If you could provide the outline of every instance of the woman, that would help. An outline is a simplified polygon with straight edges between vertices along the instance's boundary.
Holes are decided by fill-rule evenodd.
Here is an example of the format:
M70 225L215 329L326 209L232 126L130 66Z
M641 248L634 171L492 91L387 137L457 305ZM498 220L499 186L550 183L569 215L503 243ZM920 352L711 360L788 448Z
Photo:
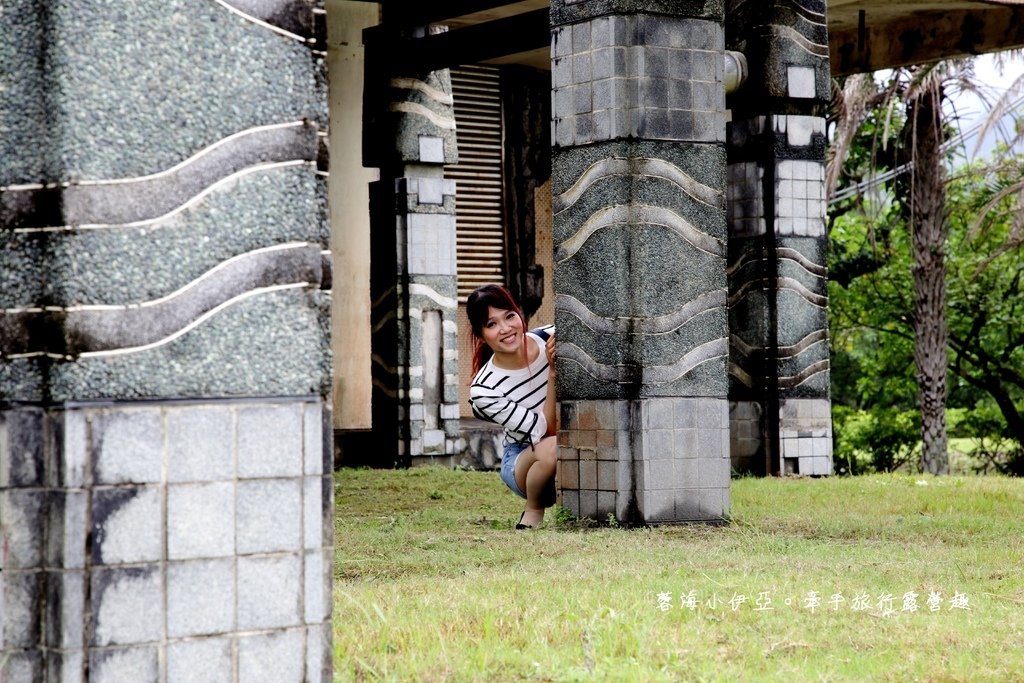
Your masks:
M554 504L554 482L556 463L555 339L553 325L527 332L523 313L506 288L497 285L484 285L471 293L467 300L467 314L474 334L473 380L470 387L470 402L476 416L503 426L505 431L501 475L502 480L513 492L526 500L526 507L515 529L537 528L542 522L546 508Z

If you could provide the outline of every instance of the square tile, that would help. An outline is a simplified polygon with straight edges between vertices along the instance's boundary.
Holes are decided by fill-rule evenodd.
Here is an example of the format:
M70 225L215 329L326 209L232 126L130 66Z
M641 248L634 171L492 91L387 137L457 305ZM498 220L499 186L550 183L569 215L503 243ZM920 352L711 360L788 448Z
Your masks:
M94 650L90 652L89 683L123 683L127 681L157 681L159 677L158 651L156 647L133 647L104 650Z
M330 623L322 625L309 627L306 634L306 678L311 683L332 683L331 638Z
M674 459L666 459L650 460L645 465L646 476L645 481L645 488L650 491L664 490L676 488L675 476Z
M564 490L561 492L562 500L562 505L572 512L576 517L580 517L580 491L575 491Z
M698 494L701 515L700 519L710 521L724 518L725 512L722 493L723 489L718 488L708 489L701 488Z
M302 403L254 406L240 409L238 413L238 476L242 478L300 476L303 469L303 448Z
M617 461L597 461L597 489L604 491L618 491L618 468Z
M312 402L305 404L303 411L303 425L304 475L322 475L326 472L330 472L332 468L330 448L331 444L329 440L325 440L325 436L333 436L326 433L330 429L329 416L320 402ZM453 417L446 414L446 406L442 406L442 417ZM454 418L458 419L458 410L457 405Z
M53 472L48 474L49 483L55 487L74 488L84 487L86 466L90 450L87 432L87 418L84 410L64 410L63 415L63 445L55 444L52 457L56 460L52 468Z
M83 675L85 670L84 663L84 652L81 648L77 650L53 651L46 652L45 663L47 671L47 680L56 683L85 683Z
M644 499L643 512L645 521L654 523L659 522L667 522L676 521L675 504L675 498L676 492L672 490L648 490L644 492Z
M45 472L43 428L44 416L43 411L36 409L8 409L0 413L0 489L23 487L41 487L45 484L44 477Z
M423 135L419 135L419 161L426 163L445 163L444 148L444 141L442 137Z
M167 550L169 559L186 559L231 556L235 554L235 484L228 482L221 483L169 485L167 496Z
M673 434L674 446L674 458L679 459L692 459L700 456L698 436L698 430L695 428L687 428L685 429L676 429Z
M559 463L560 486L564 489L580 489L580 479L579 475L580 465L579 461L565 460Z
M598 487L597 472L597 460L580 460L579 464L578 481L580 489L589 489L596 490Z
M157 641L161 639L163 620L163 604L160 571L155 565L148 567L113 568L93 571L91 578L92 620L90 646L126 645Z
M92 495L92 561L95 565L151 562L159 561L162 557L164 536L161 486L123 486L114 488L95 488Z
M85 646L84 635L86 583L85 571L76 570L72 571L46 571L46 599L44 620L45 624L44 644L51 649L80 649Z
M701 507L700 491L696 488L685 488L675 491L675 497L674 508L677 521L693 521L706 519Z
M0 625L0 640L3 644L5 656L9 650L21 648L34 649L39 647L42 633L42 627L38 606L44 600L46 585L46 575L42 570L22 571L13 571L6 569L0 576L0 605L3 609Z
M39 489L8 489L0 491L0 519L4 524L3 533L4 569L24 569L41 567L43 562L46 520L49 512L49 497L46 491Z
M303 482L303 548L308 549L323 548L324 528L323 477L306 477Z
M648 429L643 436L643 456L645 460L670 459L673 457L673 429Z
M323 551L315 551L304 554L304 617L307 624L322 623L330 618L331 609L330 578L331 571L330 566L331 553Z
M167 569L167 631L170 638L226 633L234 629L235 588L234 583L234 559L169 562Z
M238 654L239 680L248 683L302 683L305 663L305 629L262 635L245 636L238 638Z
M232 649L232 640L227 638L202 638L204 639L186 640L168 643L166 650L168 683L222 683L233 680Z
M678 488L698 488L700 485L699 473L700 471L698 463L704 461L697 458L688 458L686 459L678 459L673 461L674 469L674 479Z
M255 629L282 628L302 624L300 593L303 575L300 556L296 555L269 557L239 557L237 561L237 583L238 589L237 612L237 627L244 630Z
M301 479L265 479L267 480L239 481L236 488L236 551L241 554L300 550L301 538L303 513Z
M44 665L39 650L4 652L5 664L2 672L4 676L4 682L19 683L34 683L43 680Z
M233 412L226 407L206 406L173 407L167 410L167 477L169 482L203 482L229 480L234 477L234 445L235 429Z
M93 458L94 483L98 485L132 483L158 483L162 480L163 459L162 417L159 409L133 409L104 412L93 415L91 423L91 447Z
M86 508L87 496L85 491L79 490L75 491L51 490L48 495L49 503L45 553L48 566L69 569L84 568L86 539L88 532L86 524Z
M586 518L596 519L597 515L597 490L581 490L579 493L579 517Z
M793 98L809 99L815 97L816 90L815 73L814 68L805 66L790 65L787 69L787 94Z

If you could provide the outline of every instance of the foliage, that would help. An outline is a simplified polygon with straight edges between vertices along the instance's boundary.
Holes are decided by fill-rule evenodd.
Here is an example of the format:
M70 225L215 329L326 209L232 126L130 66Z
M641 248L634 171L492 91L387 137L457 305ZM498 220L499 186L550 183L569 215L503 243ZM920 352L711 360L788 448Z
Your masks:
M897 471L913 461L920 443L918 436L920 429L920 415L914 410L903 411L890 407L875 407L870 411L854 411L844 407L836 407L833 418L838 436L834 456L838 474L859 474L866 471L887 472Z
M983 411L969 420L971 438L979 439L979 468L1020 475L1024 467L1021 456L1024 390L1024 246L1014 241L1012 216L1018 209L1015 194L1004 197L1001 204L991 204L991 198L1000 192L1003 178L985 168L966 169L950 184L947 299L952 373L949 407ZM876 461L865 463L870 469L887 470L907 452L892 446L893 429L915 411L910 290L910 262L906 231L895 228L894 212L879 210L872 221L862 212L848 212L834 219L830 236L830 260L841 273L849 273L848 263L872 263L872 268L847 277L833 278L829 285L834 405L879 413L873 421L836 419L837 453L849 458L847 447L862 448L868 442L889 445ZM986 218L980 225L975 220L987 205ZM892 416L906 414L900 421Z
M999 477L912 477L897 475L822 478L745 478L732 481L732 523L719 527L696 525L627 529L598 526L580 530L549 523L537 532L512 531L522 505L492 473L427 468L407 471L347 470L336 473L336 549L333 620L335 681L713 681L1016 680L1024 667L1020 636L1024 629L1024 575L1019 570L1024 551L1024 481ZM969 597L969 611L949 607L956 591ZM933 613L924 602L932 592L941 593L941 608ZM905 594L917 593L917 612L902 609ZM879 604L884 595L896 599L888 616ZM853 609L858 594L870 596L864 610ZM836 611L828 604L832 594L847 600ZM754 611L764 596L771 598L770 610ZM692 590L696 599L692 611L681 599ZM658 608L661 593L668 593L669 610ZM822 600L815 610L808 606L812 592Z
M905 444L897 445L894 430L901 424L920 423L914 363L913 253L905 208L906 186L894 171L900 162L897 131L903 123L892 106L893 83L875 83L873 91L862 83L843 89L848 99L859 97L870 103L855 134L848 136L843 169L829 169L846 188L873 178L877 181L865 191L851 192L841 187L829 210L830 318L832 349L833 404L838 410L835 420L837 460L843 458L849 471L892 468L906 453ZM1024 212L1020 198L1024 159L1005 150L986 165L962 168L947 185L946 224L949 231L945 249L950 368L948 407L973 410L985 402L998 413L969 418L962 427L972 426L980 468L1024 474L1021 445L1024 441L1024 291L1024 260L1021 251L1024 240ZM853 456L869 443L881 444L885 452L867 460ZM878 413L868 420L842 407Z
M956 433L969 439L972 444L971 455L974 461L973 471L978 474L1002 473L1017 476L1024 476L1021 466L1024 462L1020 443L1009 435L1005 421L994 401L984 398L974 409L964 412L963 418L956 428Z

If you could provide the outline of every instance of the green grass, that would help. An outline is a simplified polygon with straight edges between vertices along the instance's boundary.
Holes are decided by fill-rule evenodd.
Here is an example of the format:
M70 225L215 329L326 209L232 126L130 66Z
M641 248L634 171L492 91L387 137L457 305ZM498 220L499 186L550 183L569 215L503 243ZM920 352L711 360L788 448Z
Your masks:
M997 478L929 478L898 475L819 479L734 479L731 525L622 529L553 522L536 532L513 532L521 507L494 474L426 468L404 471L343 470L336 475L336 556L334 592L334 662L337 681L546 681L845 680L1024 681L1024 480ZM907 592L918 593L918 612L901 610ZM877 603L884 594L893 595L894 614L884 615ZM950 609L954 593L966 594L970 610ZM933 613L925 603L931 591L942 595L941 609ZM692 610L682 605L682 596L693 590L700 603ZM812 590L823 602L813 612L803 605ZM852 603L857 595L869 595L869 609L854 610ZM658 593L671 593L670 610L658 610ZM775 610L754 610L765 592ZM846 598L836 611L827 602L834 593ZM747 599L734 610L727 600L742 595ZM720 603L716 609L705 603L716 595Z

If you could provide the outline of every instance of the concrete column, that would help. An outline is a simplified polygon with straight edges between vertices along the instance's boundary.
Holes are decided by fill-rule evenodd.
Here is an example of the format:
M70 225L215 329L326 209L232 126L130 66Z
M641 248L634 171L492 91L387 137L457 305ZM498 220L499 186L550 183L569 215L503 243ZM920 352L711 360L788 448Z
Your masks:
M731 451L734 468L764 474L791 473L825 475L832 472L827 325L826 249L824 179L825 155L825 114L831 93L825 9L823 0L791 0L777 4L730 3L727 26L728 46L746 54L751 78L729 101L733 114L729 132L729 255Z
M367 31L367 81L365 106L364 165L380 168L380 180L371 185L371 312L373 399L373 433L380 464L452 463L459 437L455 215L455 181L443 178L443 165L457 162L454 110L448 69L422 72L398 59L410 53L405 44L416 39L386 25Z
M612 1L552 2L553 42L553 183L556 313L561 414L559 488L563 504L582 516L641 523L724 519L729 509L726 276L724 70L723 8L719 5L618 0Z
M101 8L85 2L15 0L0 13L0 61L13 73L0 97L0 366L0 658L3 681L119 682L192 680L329 681L332 535L329 312L324 135L326 128L323 9L314 3L148 0Z

